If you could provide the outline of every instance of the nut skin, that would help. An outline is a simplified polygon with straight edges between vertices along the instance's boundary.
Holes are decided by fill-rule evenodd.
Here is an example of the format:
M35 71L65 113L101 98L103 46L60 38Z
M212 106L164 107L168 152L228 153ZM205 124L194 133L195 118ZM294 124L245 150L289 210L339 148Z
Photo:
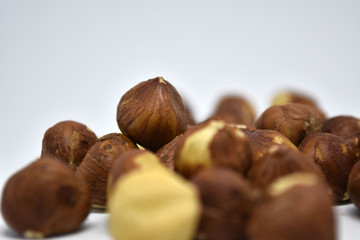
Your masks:
M300 173L294 173L280 178L270 186L269 198L265 200L256 207L250 219L248 227L249 239L255 240L274 239L283 239L302 240L306 239L319 240L336 240L335 220L332 209L333 203L329 197L325 186L316 182L316 175ZM283 185L281 188L279 185Z
M73 121L63 121L57 123L46 131L43 137L42 144L42 151L41 156L48 156L57 158L68 164L69 167L75 171L81 162L89 148L97 141L97 136L85 125L81 123Z
M312 159L297 150L287 147L279 145L273 145L269 150L263 157L261 160L254 163L249 171L248 178L254 188L258 189L262 192L266 192L267 188L278 178L295 172L307 172L316 174L325 181L323 174L315 164Z
M122 96L117 107L117 123L122 133L145 148L155 152L161 147L186 130L187 126L194 123L189 113L185 108L182 98L175 88L168 82L161 77L157 77L140 83L133 87Z
M161 162L162 163L170 170L174 171L175 167L175 151L178 144L183 134L181 134L174 138L173 140L166 144L158 150L156 151L156 155L158 156Z
M133 149L138 149L134 142L124 135L119 133L115 134L111 133L100 138L88 151L82 162L77 169L76 175L82 178L87 184L90 190L92 206L96 208L106 208L107 200L106 192L107 188L108 175L110 170L113 165L115 160L118 155L126 151Z
M217 166L230 168L240 173L245 175L250 167L252 162L252 154L250 148L248 139L241 129L228 125L223 121L215 120L211 119L188 129L181 138L176 148L174 157L175 161L175 171L179 173L186 178L190 178L200 170L212 166Z
M336 202L340 202L348 200L349 198L347 191L347 187L349 175L353 166L357 160L356 156L351 146L343 139L333 134L327 133L314 133L308 135L299 146L299 150L312 159L323 172L324 173L328 183Z
M323 122L322 132L331 133L341 137L346 140L347 140L354 150L358 158L360 157L360 119L357 118L353 116L345 115L339 115L341 116L337 116L330 118Z
M59 160L47 156L36 160L21 170L12 175L7 181L2 194L1 209L3 217L9 226L17 232L27 238L39 237L43 238L49 236L63 234L77 230L88 215L90 210L90 193L85 182L78 178L72 170Z
M221 97L212 116L212 118L216 119L220 119L230 124L242 124L250 127L254 127L255 116L255 112L253 107L248 100L243 97L238 95L233 94L231 95L226 95Z
M353 167L349 176L348 187L348 191L351 202L360 210L360 161L358 161Z
M261 159L271 147L275 146L279 146L279 145L288 147L295 150L298 150L296 146L286 137L281 133L275 130L267 129L244 129L244 131L247 136L249 140L250 146L252 152L254 163L261 160Z
M303 139L307 134L320 131L322 127L322 118L318 110L309 106L303 104L295 103L290 103L283 105L273 105L266 109L256 121L255 124L256 128L261 129L272 129L280 132L283 134L297 146L298 146Z
M237 239L247 239L245 231L247 222L256 204L257 200L253 191L253 190L245 179L238 173L230 169L213 167L202 170L193 177L191 181L197 188L200 194L202 205L202 214L198 230L198 239L207 240L214 240L221 239L226 240Z

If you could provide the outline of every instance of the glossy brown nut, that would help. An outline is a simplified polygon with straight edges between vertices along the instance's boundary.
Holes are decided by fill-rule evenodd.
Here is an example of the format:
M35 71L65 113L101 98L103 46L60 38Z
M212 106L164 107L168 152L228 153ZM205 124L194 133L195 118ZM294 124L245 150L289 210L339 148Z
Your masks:
M255 112L253 107L248 100L241 96L237 95L227 95L222 97L219 101L217 105L214 113L211 118L220 119L230 124L243 124L250 127L254 127L255 116Z
M185 107L181 97L175 88L161 77L157 77L140 83L135 86L124 94L120 100L117 109L117 122L121 132L145 148L154 152L177 136L184 132L189 124L194 124Z
M275 130L280 132L284 135L290 140L297 146L307 134L320 131L322 126L322 118L318 110L309 106L303 104L295 103L291 103L283 105L274 105L267 108L255 122L256 127L260 129L270 129Z
M325 175L330 188L337 202L345 201L349 199L349 196L347 192L348 177L353 166L357 160L356 156L351 146L343 139L333 134L327 133L314 133L308 135L299 146L299 150L313 160L318 165Z
M175 151L175 170L188 179L201 169L213 166L217 166L230 168L240 173L245 175L250 167L252 162L252 154L250 148L248 139L242 130L228 125L225 122L216 120L209 120L188 129L181 138Z
M360 157L360 119L357 118L353 116L349 116L341 115L334 117L330 118L323 122L322 132L331 133L341 137L346 140L347 140L354 150L357 156Z
M358 161L353 167L349 176L348 187L348 191L350 199L359 210L360 208L360 161Z
M73 121L63 121L57 123L46 131L43 137L42 144L42 151L41 155L44 156L56 157L66 163L74 170L78 167L88 150L97 140L96 135L84 124Z
M112 134L106 135L99 139L99 141L92 146L88 151L82 162L77 169L76 175L84 179L88 186L90 190L91 196L92 206L98 208L105 208L107 203L107 199L106 195L108 176L110 170L113 165L115 160L118 155L129 150L137 148L134 142L124 135L119 133L117 134Z
M279 145L273 145L270 149L263 157L260 161L255 162L252 166L249 171L248 178L254 187L262 192L266 192L268 186L272 184L277 178L296 172L308 172L318 174L321 179L326 180L322 173L319 169L314 163L312 159L300 152L291 148Z
M332 208L333 203L329 197L326 187L322 184L315 175L307 173L294 173L280 178L273 183L269 189L269 198L265 200L256 207L249 221L248 232L251 240L278 239L297 239L336 240L336 228L334 216Z
M267 129L244 129L244 131L247 136L249 140L254 162L261 160L261 159L271 147L276 146L285 146L295 150L298 150L296 146L285 136L281 133L275 130Z
M57 159L52 159L48 157L42 157L11 176L4 188L2 196L1 207L2 215L9 226L22 235L27 238L41 238L53 235L64 234L78 229L89 213L90 209L90 194L86 183L81 179L77 177L73 171Z
M173 139L173 140L166 144L157 151L156 150L156 154L159 158L161 162L162 163L170 170L174 170L175 166L175 151L180 139L183 135L181 134Z
M233 170L222 168L208 168L197 173L191 181L197 188L199 192L203 209L198 231L198 239L207 240L216 240L221 239L225 240L236 239L246 239L246 225L249 218L255 205L257 200L252 189L246 180L239 174Z

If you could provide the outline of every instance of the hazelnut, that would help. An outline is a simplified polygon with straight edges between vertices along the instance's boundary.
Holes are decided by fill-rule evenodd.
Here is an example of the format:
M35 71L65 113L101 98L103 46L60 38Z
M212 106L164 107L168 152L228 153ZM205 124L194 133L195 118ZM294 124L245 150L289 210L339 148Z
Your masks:
M106 195L108 175L110 170L113 165L116 158L119 154L129 150L137 148L135 144L129 138L122 134L118 133L114 134L109 134L102 137L92 146L91 146L79 167L77 168L76 175L84 179L90 189L92 206L96 208L106 208L107 199Z
M214 113L211 118L220 119L230 124L242 124L250 127L254 126L255 116L255 112L252 106L248 100L241 96L237 95L224 95L219 101L217 105Z
M255 208L249 221L248 230L249 236L251 240L274 239L299 239L336 240L336 231L334 215L332 209L332 202L328 195L326 188L315 174L307 173L293 173L277 179L269 188L269 198L266 199Z
M307 134L320 131L322 126L322 118L318 110L309 106L303 104L295 103L291 103L283 105L274 105L267 108L255 122L256 127L260 129L270 129L278 131L283 134L297 146Z
M271 147L281 145L281 146L285 146L295 150L298 150L296 146L286 137L281 133L275 130L267 129L245 129L244 131L247 136L249 140L250 146L250 148L252 152L254 162L260 161L263 156Z
M334 197L337 202L345 201L349 199L349 196L347 192L348 177L353 166L357 160L356 156L351 146L343 139L333 134L327 133L314 133L308 135L299 146L299 150L312 159L323 172L324 173L330 188Z
M131 171L123 176L115 183L108 209L109 213L109 219L108 223L111 236L115 239L125 239L132 240L145 239L150 240L167 239L186 240L193 239L198 224L200 213L200 204L199 197L195 188L188 182L173 172L169 171L161 165L158 167L140 171Z
M117 122L119 127L123 134L127 136L145 148L154 152L177 136L184 132L189 124L193 124L192 120L184 105L181 97L175 88L168 82L161 77L157 77L140 83L135 86L123 95L117 107Z
M291 148L279 145L274 145L267 152L260 161L255 162L252 166L249 171L248 178L249 180L255 188L261 190L259 191L265 192L269 185L273 182L280 177L296 172L308 172L318 174L319 176L324 178L321 171L320 171L311 158L300 152Z
M215 239L216 240L221 239L225 240L236 239L247 239L245 232L248 219L256 203L256 198L252 189L246 180L239 174L231 169L219 168L214 168L203 169L193 177L191 181L197 188L200 194L202 205L202 214L199 226L198 235L198 239L207 240Z
M360 119L357 118L353 116L349 116L341 115L330 118L323 122L322 131L322 132L331 133L341 137L346 140L347 140L354 150L358 158L359 156L360 158Z
M55 157L58 158L70 166L74 171L78 167L88 150L97 140L96 135L84 124L73 121L63 121L57 123L46 131L43 137L42 144L42 151L41 156L47 155L51 157Z
M217 120L209 120L207 121L192 127L187 130L177 145L175 152L175 170L188 179L201 169L213 166L219 166L231 168L242 174L246 174L252 162L252 155L251 153L248 139L242 130L228 125L225 122Z
M353 167L350 173L348 183L348 191L350 199L359 210L360 208L360 161L358 161Z
M180 140L180 139L183 135L182 134L176 137L168 143L166 144L158 150L157 149L156 154L159 158L161 162L162 163L170 170L174 170L175 166L175 161L174 157L176 148Z
M26 238L43 238L49 236L67 233L76 230L80 226L87 216L90 210L90 195L86 184L80 178L76 177L75 173L58 159L53 159L49 157L42 157L11 176L5 185L2 196L1 209L3 217L9 226Z

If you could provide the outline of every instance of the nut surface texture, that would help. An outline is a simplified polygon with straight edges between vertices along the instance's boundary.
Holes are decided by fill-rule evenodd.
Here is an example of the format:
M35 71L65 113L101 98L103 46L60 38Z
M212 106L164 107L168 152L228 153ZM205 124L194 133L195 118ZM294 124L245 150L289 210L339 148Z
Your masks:
M184 104L181 97L175 88L168 82L161 77L157 77L140 83L135 86L124 94L120 100L117 109L117 122L121 132L142 146L154 152L177 136L183 133L189 124L193 124L193 121L185 108Z
M27 238L41 238L53 235L64 234L78 229L87 216L90 210L90 194L86 184L76 176L74 172L58 159L52 159L48 157L42 157L27 166L10 177L5 186L2 194L1 209L3 217L9 226L17 232Z
M77 168L86 154L88 150L97 140L96 135L84 124L73 121L63 121L57 123L46 131L43 137L42 144L42 156L48 155L49 156L58 158L69 165L74 171Z

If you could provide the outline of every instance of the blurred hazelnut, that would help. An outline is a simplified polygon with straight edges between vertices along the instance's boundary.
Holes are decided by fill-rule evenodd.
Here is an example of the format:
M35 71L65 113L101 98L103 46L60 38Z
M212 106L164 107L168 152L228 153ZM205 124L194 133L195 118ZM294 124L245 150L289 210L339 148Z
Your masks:
M4 218L8 225L26 238L43 238L49 236L67 233L76 230L80 226L87 216L90 210L90 195L86 184L80 178L76 177L75 173L58 159L52 159L48 157L42 157L11 176L6 183L3 191L1 205L1 211Z
M73 121L63 121L57 123L46 131L43 137L42 144L42 156L48 156L57 158L61 160L70 166L74 171L81 162L89 148L97 141L96 135L84 124Z
M334 117L330 118L323 122L322 132L331 133L341 137L346 140L347 140L354 150L358 158L359 156L360 158L360 119L356 118L357 117L341 115Z
M250 127L254 126L255 116L255 112L252 106L248 100L241 96L237 95L227 95L222 97L219 101L217 105L214 113L211 118L220 119L230 124L242 124Z
M351 171L349 176L348 187L348 191L351 202L353 202L356 207L360 210L360 161L358 161L353 167Z
M175 150L180 140L180 139L183 135L182 134L176 137L168 143L166 144L158 150L157 149L156 154L159 158L161 162L162 163L170 170L174 170L175 166L175 161L174 157L175 153Z
M278 131L283 134L297 146L307 134L320 131L322 126L322 118L320 114L316 109L306 105L297 103L291 103L283 105L273 105L266 109L256 121L255 124L258 129L270 129Z
M312 159L323 172L325 175L330 188L334 195L335 201L339 202L348 200L349 196L347 190L348 178L351 170L357 159L352 147L343 139L333 134L327 133L314 133L308 135L299 146L299 150Z
M191 181L197 188L200 194L202 205L202 214L198 232L198 239L207 240L216 240L220 239L225 240L235 239L233 240L247 239L245 231L247 222L254 207L255 207L256 199L251 187L249 185L247 181L239 174L230 169L220 168L214 168L216 167L202 170L194 176L194 177Z
M244 132L247 136L249 140L250 146L252 153L254 162L255 162L259 161L270 148L274 146L278 146L279 145L288 147L295 150L298 150L296 146L286 137L281 133L275 130L267 129L245 129Z
M117 133L115 134L109 134L104 136L89 149L87 153L82 162L77 169L76 175L84 179L90 189L92 206L96 208L105 208L107 201L106 193L108 177L109 172L114 163L114 161L119 154L129 150L137 148L135 144L129 138L122 134Z
M209 120L188 129L180 139L175 151L175 170L188 179L201 169L214 166L228 167L242 174L246 174L252 162L252 155L251 153L248 139L242 130L235 127L228 126L225 122L217 120Z
M193 185L174 173L159 164L159 167L141 171L130 171L116 182L112 191L112 199L109 203L109 221L108 221L110 233L113 239L121 239L134 240L143 239L152 240L165 239L188 240L194 238L200 215L200 201L196 190Z
M140 83L135 86L124 94L120 100L117 109L117 122L119 127L123 134L127 136L145 148L154 152L177 136L184 132L189 124L193 124L192 120L184 105L180 95L172 85L161 77L157 77Z
M274 182L269 188L269 198L265 200L256 207L249 221L248 232L251 240L276 239L297 239L336 240L336 233L335 220L332 208L332 202L325 187L316 175L308 173L293 173L280 178Z

